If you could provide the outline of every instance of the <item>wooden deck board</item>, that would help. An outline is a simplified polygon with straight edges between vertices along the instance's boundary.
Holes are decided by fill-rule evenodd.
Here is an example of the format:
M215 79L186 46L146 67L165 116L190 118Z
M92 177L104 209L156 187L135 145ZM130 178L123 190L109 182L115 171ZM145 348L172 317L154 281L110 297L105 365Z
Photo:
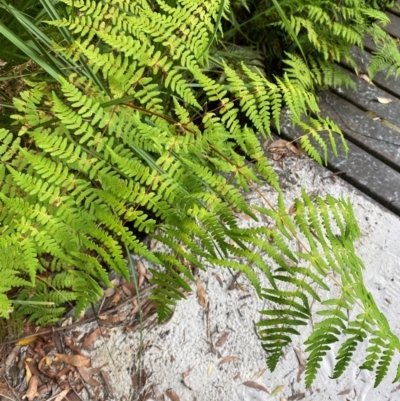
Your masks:
M386 26L382 28L392 36L396 38L400 38L400 17L396 15L391 12L386 12L386 14L389 18L391 23Z
M389 34L391 36L395 38L400 38L400 10L398 11L391 10L390 12L386 12L385 14L389 17L391 23L383 27L383 30ZM370 51L375 51L376 49L375 45L370 36L368 35L367 35L364 40L364 47Z
M397 0L395 6L389 9L390 12L396 15L400 16L400 0Z
M334 89L335 92L361 109L375 113L378 117L382 118L399 127L400 127L400 100L392 95L377 87L372 85L363 79L349 72L349 74L355 82L357 89L345 88ZM390 99L392 103L384 104L379 102L377 98L384 99Z
M395 38L400 38L400 8L394 8L385 13L390 18L390 24L382 28L388 33L388 34ZM376 47L369 35L367 35L364 40L364 46L367 50L372 51L376 51ZM400 7L400 2L397 2L399 5Z
M331 118L341 129L348 139L375 157L386 163L394 169L400 172L400 131L395 131L383 123L379 120L375 120L363 111L331 92L324 92L319 95L319 104L322 116Z
M340 148L338 158L334 157L329 151L328 162L328 168L335 172L342 172L341 177L360 190L390 210L400 215L400 174L385 163L368 153L353 143L349 142L349 153L348 158ZM284 137L293 140L304 134L299 127L294 127L287 115L283 115L281 121L281 132ZM322 133L322 135L328 143L327 134Z
M382 89L386 91L391 94L400 98L400 75L397 79L393 73L387 77L387 71L381 71L376 74L373 78L373 82ZM356 62L358 67L358 74L367 74L367 69L372 59L372 55L367 51L362 51L359 47L354 47L351 51L351 55ZM348 68L351 66L347 63L343 61L343 65Z
M348 158L340 148L338 157L333 156L332 150L328 152L328 162L327 167L334 172L342 172L341 177L357 188L400 216L400 76L398 80L393 74L387 78L385 71L377 73L373 79L373 84L360 77L367 72L375 46L370 38L366 37L364 41L365 51L354 47L351 54L356 62L359 76L353 74L349 65L343 62L341 67L346 71L355 82L356 90L349 88L338 88L318 94L318 100L322 117L328 117L338 125L346 137L349 150ZM305 134L302 130L292 124L287 111L283 115L281 121L281 134L287 139L294 140ZM383 29L395 38L400 38L400 8L387 11L391 23ZM322 137L329 143L328 133L321 133ZM390 102L380 101L378 99L390 99ZM400 0L396 3L400 5Z

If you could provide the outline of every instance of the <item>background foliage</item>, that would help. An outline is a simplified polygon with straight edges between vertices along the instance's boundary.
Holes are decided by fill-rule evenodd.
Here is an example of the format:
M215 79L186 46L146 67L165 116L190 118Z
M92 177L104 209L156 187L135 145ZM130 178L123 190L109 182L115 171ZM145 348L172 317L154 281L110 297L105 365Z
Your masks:
M288 213L276 174L266 158L257 135L270 136L272 124L279 130L281 109L288 106L294 121L306 130L300 141L307 153L321 163L326 157L328 147L319 132L328 131L331 149L336 152L338 143L346 149L340 130L332 121L319 119L315 88L349 82L332 62L347 58L352 44L361 44L364 33L370 33L378 45L396 46L378 25L389 21L377 8L380 4L349 0L339 5L330 1L233 2L231 14L228 1L73 0L32 2L10 5L3 0L1 34L12 43L4 54L9 64L30 63L19 77L22 91L14 98L3 88L3 103L13 114L4 116L0 136L0 275L0 316L15 319L25 316L41 325L58 321L69 302L75 305L77 315L102 295L101 284L110 285L107 273L110 269L130 278L125 256L132 252L155 264L152 282L159 286L151 293L161 321L166 318L193 280L191 267L212 264L245 272L259 294L275 306L261 312L264 317L258 324L269 367L273 370L299 326L308 324L311 317L310 302L315 300L321 318L306 343L309 354L305 382L311 386L324 355L343 333L346 337L338 352L334 378L342 375L359 343L369 341L363 368L376 371L376 385L382 380L400 344L362 282L362 263L353 250L359 232L350 204L344 199L309 197L305 192L296 202L294 212ZM238 228L238 216L242 212L257 220L262 216L271 224L249 229ZM245 201L243 191L255 190L269 207L255 209ZM390 67L397 72L396 58L381 57L378 52L374 66L375 70ZM165 252L150 252L143 238L148 234L164 245ZM276 202L270 201L258 188L265 181L276 191ZM340 291L323 302L316 291L330 291L332 280ZM256 272L261 270L270 284L262 289ZM346 313L356 307L361 312L353 319ZM270 259L259 256L263 251Z

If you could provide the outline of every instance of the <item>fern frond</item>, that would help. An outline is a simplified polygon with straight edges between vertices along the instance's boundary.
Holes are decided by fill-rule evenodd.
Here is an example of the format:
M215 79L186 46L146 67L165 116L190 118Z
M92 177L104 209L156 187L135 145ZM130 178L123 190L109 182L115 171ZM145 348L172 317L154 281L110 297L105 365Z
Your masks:
M306 386L309 387L313 382L320 367L322 359L331 348L332 344L338 341L338 337L340 333L340 329L344 330L346 326L344 322L348 319L346 317L341 311L339 306L336 309L326 310L318 312L319 314L331 316L314 325L314 331L305 342L304 344L308 346L305 351L310 353L307 359L306 373Z
M366 339L367 335L365 331L364 326L368 323L364 320L358 320L354 322L349 322L350 327L343 332L347 335L351 335L348 339L343 342L337 353L336 362L333 373L332 378L337 378L342 375L349 364L354 353L357 348L358 344ZM343 306L344 301L340 300Z
M308 325L307 321L311 317L309 305L307 297L300 291L292 291L270 290L264 289L262 297L275 303L280 309L273 310L261 311L262 314L269 316L278 316L280 317L258 321L255 326L262 328L259 331L263 347L268 354L267 361L268 366L273 372L279 360L283 354L283 350L292 340L288 334L300 335L296 326Z
M221 19L228 14L228 1L198 0L157 1L81 0L62 0L72 14L48 23L70 41L51 45L52 56L65 74L54 81L27 82L14 103L17 113L12 117L19 128L0 129L0 274L0 316L25 316L42 324L54 323L64 313L67 303L74 303L77 315L103 295L101 284L111 286L108 269L129 277L124 249L152 263L152 299L162 321L172 312L177 301L184 298L194 279L190 266L203 269L210 264L243 272L261 297L275 306L262 312L263 318L258 324L269 367L273 370L300 327L311 320L310 302L315 303L320 320L306 343L309 356L306 374L307 386L312 383L327 351L344 334L333 376L337 377L344 372L358 344L370 337L364 368L375 369L377 385L386 374L394 352L400 350L400 344L362 282L362 261L356 256L354 244L360 233L349 202L343 199L321 198L303 193L288 212L276 173L268 160L257 135L270 135L272 123L279 130L281 116L285 113L306 132L299 140L306 152L322 164L330 147L336 155L338 143L347 148L338 126L332 120L308 117L319 112L315 90L319 86L345 84L346 78L331 62L347 58L351 45L360 43L371 17L384 23L386 18L363 3L349 0L337 8L305 0L301 2L273 2L273 6L257 10L254 26L282 27L275 48L284 55L284 72L275 76L264 68L258 55L271 44L266 39L255 51L257 61L247 64L224 59L223 52L209 53L223 33ZM373 39L384 48L387 39L380 27L372 26ZM151 234L162 250L152 252L141 236ZM273 203L257 186L266 181L274 189ZM252 190L258 194L257 207L250 204L243 193ZM372 70L397 61L391 54L391 61L377 58ZM347 310L358 307L361 311L355 321L348 321ZM250 228L243 228L238 216L244 214L253 220ZM9 301L6 296L15 287L16 299ZM267 288L261 288L260 273L267 279ZM332 281L338 294L329 300ZM295 32L299 34L294 43L286 40ZM295 54L305 50L304 59ZM327 141L320 133L327 132Z

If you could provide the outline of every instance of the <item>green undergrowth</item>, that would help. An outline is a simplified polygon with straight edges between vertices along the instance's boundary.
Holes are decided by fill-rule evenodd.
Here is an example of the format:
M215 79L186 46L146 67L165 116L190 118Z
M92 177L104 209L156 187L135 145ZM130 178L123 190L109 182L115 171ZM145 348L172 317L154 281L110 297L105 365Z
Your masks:
M233 2L231 12L228 1L198 0L83 0L43 1L37 14L0 2L17 23L19 32L0 23L0 33L14 44L9 55L31 59L38 67L24 76L23 89L9 104L12 123L0 129L0 316L13 322L23 319L42 325L58 322L70 304L75 306L77 316L103 294L102 285L112 286L107 273L112 270L129 279L126 253L133 253L159 266L151 272L151 282L157 285L150 295L163 322L193 282L191 266L203 269L206 263L243 272L253 284L259 296L274 304L274 308L261 311L263 318L257 325L270 369L274 369L301 326L310 324L312 303L319 318L304 346L308 356L305 384L310 387L325 355L334 343L340 342L333 377L339 377L346 369L358 344L368 342L362 369L375 370L375 385L381 382L400 343L363 283L362 264L353 247L360 234L349 200L309 196L303 191L290 214L276 175L256 135L271 137L271 124L279 128L282 109L287 106L294 122L305 130L298 142L309 155L322 164L330 147L336 155L338 145L347 148L340 130L332 121L320 118L314 89L349 82L332 63L348 56L351 45L359 44L367 31L380 43L392 43L380 26L388 20L372 3L359 1L328 2L292 1L255 3ZM237 216L244 213L257 221L253 206L269 225L240 229ZM245 201L244 192L255 190L268 207L256 207ZM165 251L150 252L144 239L148 234L164 246ZM271 202L259 187L266 184L275 190L277 201ZM396 65L396 60L379 59L374 68L381 69ZM282 61L279 68L263 67L270 56ZM262 271L270 285L262 287L254 270ZM263 50L255 39L260 31L266 38ZM329 144L322 139L320 132L328 132ZM270 265L259 255L265 254L274 262ZM243 28L248 17L252 29Z

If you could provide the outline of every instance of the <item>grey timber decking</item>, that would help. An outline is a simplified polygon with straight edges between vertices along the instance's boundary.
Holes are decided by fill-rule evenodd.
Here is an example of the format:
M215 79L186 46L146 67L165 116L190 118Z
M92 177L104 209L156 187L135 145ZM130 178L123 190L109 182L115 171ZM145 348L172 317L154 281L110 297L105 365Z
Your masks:
M386 71L381 71L376 74L373 80L374 84L376 85L385 91L396 96L400 91L400 75L397 79L393 74L388 77ZM358 67L358 71L359 75L366 74L368 65L370 64L372 58L371 54L367 51L361 51L361 49L357 47L354 47L351 52L351 55L357 63ZM343 63L345 67L350 68L348 64Z
M371 52L375 50L371 40L366 38L364 51L358 48L352 49L352 55L357 64L357 76L352 68L346 62L341 66L349 75L355 83L356 89L342 87L318 94L319 104L322 116L330 118L339 126L346 138L349 148L347 157L340 148L338 158L330 152L328 158L328 168L334 172L340 173L343 178L387 208L400 216L400 75L397 79L394 75L387 77L386 72L379 72L370 83L364 78L372 56ZM387 14L391 22L385 29L393 38L400 38L400 9L388 10ZM288 115L283 115L281 129L283 137L293 140L304 134L300 128L293 126ZM322 134L327 140L327 134Z
M384 28L387 33L396 38L400 38L400 17L394 14L392 9L392 11L386 13L389 18L391 22L391 23Z

